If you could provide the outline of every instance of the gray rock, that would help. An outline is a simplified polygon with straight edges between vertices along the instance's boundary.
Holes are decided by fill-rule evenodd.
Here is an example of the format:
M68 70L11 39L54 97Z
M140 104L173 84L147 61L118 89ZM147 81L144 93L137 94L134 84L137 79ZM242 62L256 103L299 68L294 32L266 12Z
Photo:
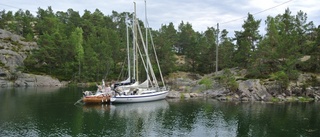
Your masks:
M242 99L241 97L241 101L247 102L245 101L249 101L251 100L247 97L243 97Z
M211 98L215 98L223 96L227 96L225 95L229 92L225 89L227 88L223 88L214 90L211 89L204 91L204 94Z
M281 84L280 86L278 82L277 84L277 81L265 81L264 84L265 87L269 94L270 93L272 95L282 94L281 93L282 88L281 90Z
M222 101L227 101L227 97L223 96L222 97L218 97L217 100Z
M167 96L167 98L180 98L181 96L181 94L177 91L171 90Z
M282 95L277 95L277 97L279 100L280 101L286 101L286 98Z
M15 82L14 82L16 86L21 87L28 87L28 86L32 87L36 87L53 86L59 86L57 87L63 86L61 82L57 79L52 78L51 76L47 76L37 75L22 73L24 74L21 74Z
M45 76L29 74L21 73L17 68L22 66L24 65L23 60L27 58L27 53L31 50L38 48L37 44L34 42L25 42L23 37L4 30L0 29L0 39L3 39L3 42L0 42L0 64L4 64L0 67L0 86L3 87L7 87L16 86L20 87L31 86L62 86L63 84L57 79L53 78L49 76Z
M186 98L191 98L190 94L188 93L183 93L183 97Z
M206 86L204 85L196 85L192 87L191 88L190 92L192 93L196 92L199 93L205 90L206 90Z
M247 97L253 99L255 101L266 101L271 100L272 96L267 90L265 86L260 83L262 82L258 79L248 79L250 80L242 81L238 81L239 85L239 88L238 88L241 93L242 98L243 97Z
M191 98L198 97L199 97L199 94L197 93L189 93L189 95Z

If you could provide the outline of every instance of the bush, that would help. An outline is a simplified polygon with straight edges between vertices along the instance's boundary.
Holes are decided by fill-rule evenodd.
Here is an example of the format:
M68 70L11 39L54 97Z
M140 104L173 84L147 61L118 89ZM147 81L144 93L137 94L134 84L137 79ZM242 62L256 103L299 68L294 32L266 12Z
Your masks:
M317 78L316 76L312 75L311 78L311 80L307 81L310 85L314 87L319 86L320 86L320 82Z
M297 80L299 76L299 71L295 70L291 70L290 72L287 72L288 78L291 80Z
M0 61L0 67L4 67L6 65Z
M184 94L180 94L180 99L185 99L185 98Z
M286 89L288 87L289 83L289 78L287 74L283 71L278 71L278 72L271 74L271 79L275 80L279 83L277 84L280 84L282 90Z
M313 101L313 98L307 97L298 97L298 100L301 102L308 102Z
M234 78L230 80L228 84L230 91L235 91L239 88L239 84L236 82L235 78Z
M249 70L247 76L246 74L245 78L250 79L258 79L256 78L261 79L266 79L267 78L267 74L266 76L265 74L260 72L258 69L253 68Z
M271 100L271 102L280 102L280 99L275 97L274 96Z
M238 89L239 85L236 81L236 79L234 75L233 75L229 69L228 69L224 70L224 71L223 75L218 78L220 79L218 79L220 84L222 84L228 89L230 90L228 91L234 92Z
M209 79L211 78L205 77L199 81L199 84L202 85L202 84L205 85L206 89L208 89L212 87L212 81Z

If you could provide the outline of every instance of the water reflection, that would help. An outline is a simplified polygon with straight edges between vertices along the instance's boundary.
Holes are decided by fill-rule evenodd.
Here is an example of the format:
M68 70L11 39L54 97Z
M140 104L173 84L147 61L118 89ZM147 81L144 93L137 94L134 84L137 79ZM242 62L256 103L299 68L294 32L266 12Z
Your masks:
M158 101L149 102L137 103L115 104L93 104L77 105L78 107L82 107L83 111L89 113L93 112L94 111L98 113L104 114L105 113L109 113L110 116L114 116L115 115L118 117L124 118L141 117L145 117L146 115L150 115L153 113L159 112L160 111L164 111L161 113L164 113L169 107L169 105L167 101L165 100L160 100Z
M220 102L212 100L185 100L187 101L173 102L169 101L170 107L170 111L166 113L164 120L161 124L163 127L161 133L166 136L196 136L200 135L205 136L277 136L316 136L320 133L319 129L320 125L320 113L317 112L320 103L300 103L296 102L288 103L281 103L245 102L240 103L236 102Z
M138 103L120 104L116 104L115 107L114 113L120 117L128 118L137 117L145 117L154 113L164 113L169 107L169 105L167 101L165 100L160 100L158 101L148 102Z
M158 128L160 122L164 119L162 119L166 112L169 108L169 103L165 100L159 100L161 101L148 102L144 103L122 104L115 105L115 108L113 113L112 114L113 117L118 119L121 118L125 119L126 123L122 127L125 131L125 136L156 136L156 133L153 131L157 131L159 127Z
M161 128L157 131L157 135L166 136L236 136L237 133L236 122L233 118L228 120L224 119L226 118L224 112L214 107L221 107L216 104L220 102L208 102L201 100L188 100L182 101L178 100L168 100L170 106L170 110L164 116L163 121L160 122Z
M112 109L115 109L115 106L114 105L104 104L85 104L87 105L83 105L79 106L78 104L78 107L82 107L83 111L84 112L89 113L96 112L101 114L110 113L110 111L115 111Z
M309 103L299 103L295 102L289 103L234 102L220 102L209 99L171 100L164 100L153 102L126 104L102 105L85 105L75 106L74 102L78 100L82 95L79 89L62 88L54 90L46 89L5 89L0 91L0 136L175 136L191 136L216 136L220 137L231 136L255 136L283 136L298 137L318 136L320 133L320 112L319 114L320 103L315 102Z

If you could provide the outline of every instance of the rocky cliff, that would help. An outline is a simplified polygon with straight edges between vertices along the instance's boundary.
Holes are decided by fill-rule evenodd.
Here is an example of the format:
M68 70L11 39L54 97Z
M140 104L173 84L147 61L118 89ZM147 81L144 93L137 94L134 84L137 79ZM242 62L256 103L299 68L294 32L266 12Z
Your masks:
M49 76L36 75L23 73L18 69L24 65L23 62L31 51L32 50L38 48L37 44L34 42L28 42L22 37L18 35L11 33L11 32L0 29L0 87L24 86L62 86L63 84L57 79L55 79Z

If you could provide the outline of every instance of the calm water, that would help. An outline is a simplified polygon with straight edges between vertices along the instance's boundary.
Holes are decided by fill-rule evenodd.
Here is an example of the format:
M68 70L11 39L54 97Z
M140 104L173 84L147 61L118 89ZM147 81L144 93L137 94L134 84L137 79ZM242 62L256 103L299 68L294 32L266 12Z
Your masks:
M101 105L86 106L73 104L81 97L81 91L86 89L74 88L10 88L12 89L0 88L0 136L55 136L77 136L81 137L92 136L117 136L137 137L141 136L150 137L178 136L179 137L200 137L204 136L223 137L249 136L256 137L303 137L320 136L320 103L279 103L275 104L265 103L247 103L219 102L212 100L193 100L180 101L174 100L165 100L147 103L129 104Z

